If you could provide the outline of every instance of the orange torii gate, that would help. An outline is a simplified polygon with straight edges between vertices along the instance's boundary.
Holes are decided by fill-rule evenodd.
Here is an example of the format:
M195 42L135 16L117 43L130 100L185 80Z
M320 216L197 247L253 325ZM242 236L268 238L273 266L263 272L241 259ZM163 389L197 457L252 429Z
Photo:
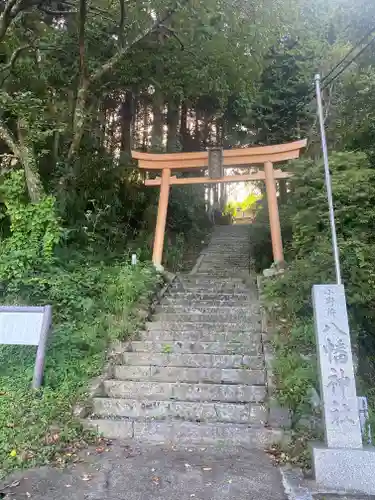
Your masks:
M160 186L160 193L153 251L153 262L156 267L161 266L163 251L164 240L170 185L204 184L238 182L264 180L266 187L274 262L280 262L284 260L277 196L276 180L289 178L291 174L278 169L274 170L273 163L296 159L300 156L300 152L307 144L306 139L290 143L278 145L247 148L222 150L218 148L202 152L180 153L154 154L132 151L132 157L138 160L139 168L150 171L161 171L161 177L145 180L145 186ZM263 171L241 175L225 175L225 168L240 166L264 165ZM192 171L205 168L209 170L209 177L199 177L179 178L172 175L172 171Z

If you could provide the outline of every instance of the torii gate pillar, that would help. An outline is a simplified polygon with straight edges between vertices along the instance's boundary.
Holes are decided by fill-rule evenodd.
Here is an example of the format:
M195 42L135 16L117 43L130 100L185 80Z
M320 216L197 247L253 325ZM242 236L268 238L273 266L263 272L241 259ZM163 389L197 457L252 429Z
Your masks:
M270 162L264 162L265 181L269 215L270 228L274 261L276 263L280 263L284 261L282 238L278 206L276 184L274 176L273 164Z
M168 168L164 168L162 172L160 191L158 209L157 220L155 234L153 253L153 262L156 268L161 266L163 251L166 222L169 198L170 184L171 170Z

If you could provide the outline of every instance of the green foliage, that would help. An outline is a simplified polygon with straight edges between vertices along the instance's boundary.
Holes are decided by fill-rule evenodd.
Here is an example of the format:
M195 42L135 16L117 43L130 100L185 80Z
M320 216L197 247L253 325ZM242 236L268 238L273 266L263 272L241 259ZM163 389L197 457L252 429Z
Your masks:
M0 472L4 473L13 468L44 464L56 459L63 462L69 459L66 455L79 448L81 441L87 439L79 423L72 417L72 406L79 400L85 398L85 391L90 378L100 374L105 360L106 350L110 341L124 338L135 331L141 322L137 309L143 302L146 306L158 280L152 266L129 266L116 261L104 263L89 260L87 255L79 255L57 262L48 270L25 278L19 291L3 298L5 303L53 304L53 330L47 354L43 389L36 393L31 391L30 387L35 359L35 349L21 346L0 346L0 459L3 466ZM11 456L12 450L16 450L16 456Z
M309 413L310 409L309 390L316 385L316 381L317 375L316 370L310 361L302 359L300 355L296 350L296 344L291 351L286 345L281 349L277 350L277 356L273 365L277 387L276 394L279 403L290 410L292 418L292 427L295 427L301 417Z
M369 0L360 0L367 20L346 0L310 2L306 0L279 1L209 0L202 2L179 2L169 21L171 29L162 27L133 44L143 30L176 6L169 0L157 0L150 10L134 0L127 1L124 27L119 27L120 3L102 5L88 2L83 52L79 46L79 14L49 16L36 5L12 18L5 37L0 40L0 202L0 279L4 302L42 304L53 303L55 331L48 358L45 389L37 396L28 392L32 363L28 349L1 350L0 368L8 370L0 380L4 387L4 399L0 398L0 443L6 443L0 453L6 468L48 460L78 434L70 415L72 403L90 376L100 371L107 341L136 328L133 308L156 280L148 266L127 267L130 253L136 253L141 262L151 258L157 206L157 190L143 187L143 176L129 158L131 148L146 151L153 145L187 151L205 150L209 146L283 142L307 134L314 136L313 111L297 105L308 89L316 66L326 72L368 30L373 6ZM313 347L309 320L311 316L310 289L313 282L332 279L332 265L322 166L310 161L295 164L295 177L287 206L281 206L282 228L289 271L266 287L267 301L288 321L296 324L276 345L285 358L278 367L281 381L287 381L278 395L299 414L303 406L305 390L314 377L303 362L300 366L291 345L307 356ZM366 156L350 153L332 157L340 246L352 321L360 338L369 340L374 318L373 208L375 182ZM361 149L373 160L373 53L369 50L366 59L332 88L327 88L328 136L330 144L347 149ZM198 186L171 190L163 263L172 270L179 270L183 255L210 230L204 207L205 191ZM266 199L257 211L252 244L257 271L272 264ZM83 105L79 100L86 77L90 80ZM257 208L251 195L240 209ZM59 439L49 430L60 421ZM17 369L18 365L27 371L26 380ZM37 197L31 195L33 184L38 187ZM232 215L236 206L226 207ZM98 8L107 11L98 16Z
M266 282L264 293L264 299L271 314L282 328L275 345L277 354L275 368L278 380L280 401L297 413L301 413L299 409L304 403L307 388L313 386L317 388L316 375L311 369L311 355L315 356L315 350L312 323L311 287L317 283L329 283L334 281L334 267L322 161L302 160L290 167L294 173L287 204L282 210L282 215L291 227L291 238L286 247L287 269L285 273ZM331 154L330 163L342 272L345 285L354 345L359 341L359 375L371 381L374 373L372 332L375 321L373 306L375 299L375 262L373 248L374 244L375 204L375 173L365 154L349 152ZM257 254L258 266L264 256Z
M273 261L272 249L270 232L268 210L267 200L264 198L257 212L256 217L252 225L251 236L250 240L252 265L257 273L261 272L272 265Z
M314 50L309 49L306 43L302 46L297 41L288 37L283 39L279 44L271 48L265 59L265 66L260 80L259 97L253 108L253 120L258 132L258 141L262 144L278 144L301 138L301 132L307 128L309 121L309 115L298 105L307 93L309 89L312 70L312 64L317 60L317 55Z
M61 228L56 214L54 197L46 196L37 204L28 203L25 192L25 180L23 171L14 171L0 187L1 195L5 202L7 214L10 219L10 236L0 242L0 280L4 283L21 278L24 272L30 269L36 270L40 266L53 263L54 257L54 251L61 238Z
M232 201L228 202L224 209L224 215L229 214L235 217L238 212L238 208L243 212L251 210L255 214L257 211L259 205L257 203L261 198L261 196L251 193L241 202L236 202Z

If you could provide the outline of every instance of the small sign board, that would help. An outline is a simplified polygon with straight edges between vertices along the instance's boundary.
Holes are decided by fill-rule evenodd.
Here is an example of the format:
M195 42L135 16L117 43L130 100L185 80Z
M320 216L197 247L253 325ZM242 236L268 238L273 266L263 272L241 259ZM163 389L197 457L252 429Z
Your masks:
M52 317L52 307L48 305L44 307L14 306L0 306L0 344L11 345L22 345L37 346L36 360L32 388L38 388L42 385L47 339L51 327Z
M222 148L210 148L208 151L208 167L209 177L212 179L218 179L224 177L223 158L223 152Z

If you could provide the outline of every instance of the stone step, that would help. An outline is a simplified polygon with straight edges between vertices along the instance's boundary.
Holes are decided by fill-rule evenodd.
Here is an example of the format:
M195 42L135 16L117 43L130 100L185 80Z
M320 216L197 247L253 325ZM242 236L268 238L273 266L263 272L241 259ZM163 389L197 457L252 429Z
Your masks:
M205 279L200 280L197 277L195 281L185 281L182 283L175 283L171 286L170 290L180 291L193 289L194 290L199 289L203 292L207 292L240 293L248 293L249 289L242 279L236 283L232 283L228 282L224 279L220 278L215 280L211 274L211 280Z
M219 253L219 249L211 249L211 251L203 252L201 255L201 261L208 263L212 262L212 264L225 262L225 263L237 265L238 264L249 264L249 255L243 255L236 257L231 257L220 252Z
M249 256L249 252L248 243L243 241L235 241L228 239L221 239L223 240L218 240L211 244L204 250L203 254L208 255L218 250L221 250L223 258L234 258L238 257L241 258Z
M209 252L220 247L223 251L223 256L228 257L234 257L244 255L249 255L249 243L245 239L239 240L241 239L221 238L215 240L204 249L204 251Z
M177 333L192 332L200 331L203 335L209 332L219 334L222 332L233 334L233 341L237 340L236 333L245 333L248 335L255 333L259 333L261 324L260 318L255 318L250 322L240 325L236 322L230 322L222 321L219 323L215 323L204 321L187 321L183 322L175 321L160 321L148 322L145 326L147 331L161 331ZM193 340L191 337L189 340Z
M121 354L122 360L121 364L145 366L143 365L162 366L189 367L224 368L240 368L263 369L263 360L262 356L235 355L227 354L190 354L143 352L125 352Z
M194 284L175 287L171 287L169 292L172 296L175 293L188 293L223 294L248 294L250 290L246 285L239 285L234 287L229 285L222 284L221 286L205 286Z
M230 242L234 244L241 245L239 244L246 245L249 249L249 234L243 231L236 231L231 233L220 233L214 234L207 246L211 246L216 244L220 244L221 242L226 241Z
M245 278L243 277L238 277L238 281L229 281L228 279L212 275L212 274L195 274L191 275L192 279L188 280L186 279L173 282L172 288L176 288L179 286L184 286L182 287L197 285L201 286L203 288L221 288L225 286L232 289L238 289L236 288L246 287Z
M223 255L223 253L219 253L219 251L213 251L207 252L202 254L201 259L201 263L203 262L207 264L217 265L219 264L226 263L229 265L248 265L250 260L248 255L235 258L228 257L227 255Z
M250 338L246 344L239 342L196 342L187 340L181 341L162 342L154 341L132 341L120 344L116 348L116 352L155 352L180 354L183 353L226 354L259 355L261 352L261 343L258 337L257 341L251 341Z
M199 274L200 278L197 277L198 275L191 275L196 277L194 280L185 280L181 282L174 282L171 288L174 289L192 287L200 287L204 291L211 288L215 290L227 289L235 291L235 292L240 291L245 294L248 290L248 288L243 278L239 278L237 282L231 282L226 280L225 278L214 276L211 273L210 276L205 277Z
M199 267L196 274L193 274L193 276L200 276L205 274L209 274L212 270L216 271L234 271L236 276L238 271L242 271L244 276L248 274L249 262L237 262L237 263L224 260L217 259L217 261L207 257L203 259L200 263Z
M223 262L249 262L250 256L248 252L245 252L237 247L232 245L228 243L220 246L211 247L201 254L207 263L215 258Z
M249 233L244 232L246 231L242 231L236 230L238 231L234 231L231 233L214 233L209 243L208 242L208 246L213 245L222 241L230 241L234 243L247 245L249 248Z
M225 278L226 276L235 274L236 275L241 275L249 273L247 270L248 268L244 266L229 266L225 264L226 269L224 271L221 266L217 266L217 267L209 265L203 263L199 268L199 272L206 272L210 274L210 276L223 277Z
M249 243L245 239L239 240L241 239L221 238L217 239L207 246L204 250L207 253L218 248L223 249L223 256L228 257L233 257L245 255L249 255Z
M233 301L237 301L241 304L242 302L253 301L257 300L257 293L250 290L245 293L225 293L217 292L219 293L212 292L198 291L193 292L174 292L173 294L164 296L163 301L166 301L168 303L173 303L176 301L193 301L198 300L209 301L224 300Z
M107 380L103 382L103 394L96 394L97 397L106 396L113 398L133 399L164 400L195 401L215 402L248 403L253 402L257 403L265 401L266 391L265 386L259 385L203 384L204 383L194 384L184 383L131 381Z
M242 280L246 279L249 275L249 269L227 269L221 270L223 269L217 269L213 271L210 269L206 271L199 271L199 275L202 277L206 276L209 277L214 278L223 282L225 282L228 278L237 277Z
M200 265L197 272L201 276L201 275L206 273L212 277L220 277L221 273L229 274L234 275L241 277L249 274L248 270L249 266L248 264L236 264L225 262L219 262L215 265L210 262L206 262L203 260ZM196 277L198 274L195 274Z
M237 331L229 329L226 331L220 331L215 329L199 328L187 330L179 329L171 329L147 330L141 334L144 340L151 340L157 342L164 342L169 343L177 341L204 342L225 342L223 343L238 342L250 345L254 344L256 345L261 343L260 325L259 328L252 332L246 331Z
M217 422L240 423L263 425L267 420L267 410L265 406L260 404L251 404L213 403L182 401L173 401L157 400L153 401L134 399L96 398L93 401L93 406L92 415L96 418L112 418L155 419L159 420L175 418L187 421L200 422Z
M231 251L227 254L227 248L232 249L237 245L233 245L229 242L222 245L214 245L206 248L201 252L200 257L219 257L228 261L243 261L249 258L249 252L250 251L246 250L242 253L238 253L235 249L235 252Z
M262 427L250 427L246 424L210 423L199 423L176 420L153 421L121 420L117 421L102 419L88 421L88 425L100 434L109 439L117 439L121 440L134 439L141 442L150 443L185 445L189 446L196 445L206 446L210 445L217 446L244 446L248 448L264 450L274 444L283 441L283 431L276 429L270 429Z
M197 383L218 384L265 385L265 370L237 369L205 368L179 367L139 366L130 366L118 365L113 367L113 375L114 379L119 380L163 382Z
M226 244L221 247L218 246L210 248L207 252L203 253L200 262L204 261L208 263L216 259L220 262L228 262L226 263L235 262L249 263L250 257L248 253L245 253L243 249L239 249L238 247L234 247L229 244ZM231 256L237 255L241 256L233 258Z
M249 267L248 264L241 265L239 264L237 265L225 263L218 263L217 265L213 265L210 261L209 263L202 262L199 268L199 273L205 272L216 275L219 273L223 273L228 274L226 273L236 274L240 272L246 273Z
M260 314L255 314L250 311L246 311L242 313L227 313L227 314L217 311L212 313L196 312L159 312L154 315L155 322L185 323L197 322L202 323L221 323L225 321L236 323L239 328L244 325L248 325L252 321L260 321Z
M221 298L219 295L215 298L206 299L195 296L187 299L186 298L164 297L162 301L161 306L177 306L181 307L185 309L189 308L206 307L218 307L225 306L233 308L234 307L244 307L251 306L254 302L248 297L241 299L235 299Z
M229 316L243 316L250 317L260 313L260 308L258 304L251 303L232 306L229 306L224 303L213 305L212 304L208 305L202 304L200 300L197 302L193 302L188 308L186 305L174 304L161 304L155 308L155 313L173 313L177 314L184 313L198 313L206 315L216 315L228 317Z

